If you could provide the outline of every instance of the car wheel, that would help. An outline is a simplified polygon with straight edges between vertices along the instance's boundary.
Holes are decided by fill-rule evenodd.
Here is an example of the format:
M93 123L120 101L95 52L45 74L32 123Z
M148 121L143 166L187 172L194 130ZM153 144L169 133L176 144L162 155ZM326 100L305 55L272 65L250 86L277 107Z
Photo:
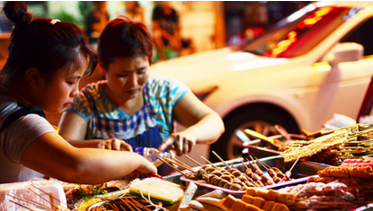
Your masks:
M278 124L285 128L290 133L296 134L300 132L298 126L290 115L279 110L275 111L267 107L248 108L244 111L236 112L224 119L225 128L225 132L218 141L211 145L210 160L212 162L220 162L220 159L211 152L214 151L224 160L231 160L242 156L242 151L244 148L243 143L246 141L250 141L250 137L245 134L244 130L248 128L266 136L271 136L279 134L275 128L274 125Z

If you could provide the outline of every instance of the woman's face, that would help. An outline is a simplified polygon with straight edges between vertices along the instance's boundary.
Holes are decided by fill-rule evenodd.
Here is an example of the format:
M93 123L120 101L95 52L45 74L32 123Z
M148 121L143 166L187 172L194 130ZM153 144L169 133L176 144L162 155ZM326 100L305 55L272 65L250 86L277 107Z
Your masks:
M83 76L87 67L87 63L85 57L79 53L78 63L73 65L69 64L58 70L55 75L49 83L44 83L44 87L41 87L43 90L39 92L39 102L42 102L39 107L48 112L53 113L60 113L73 102L73 100L79 93L79 84L80 80ZM74 69L75 66L78 69Z
M144 87L149 77L149 61L147 56L137 56L130 58L116 58L108 67L106 71L106 77L110 90L118 96L126 100L135 98L141 94Z

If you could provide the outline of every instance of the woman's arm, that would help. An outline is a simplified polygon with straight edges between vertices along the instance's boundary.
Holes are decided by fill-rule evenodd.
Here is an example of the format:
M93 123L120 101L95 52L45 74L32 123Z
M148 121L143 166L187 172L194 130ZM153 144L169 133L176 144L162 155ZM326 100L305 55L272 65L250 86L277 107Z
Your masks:
M74 112L70 111L65 111L62 115L59 125L59 134L72 145L79 148L98 148L115 150L124 151L132 151L132 147L128 144L122 140L116 139L115 138L111 139L101 139L85 140L88 124L83 117Z
M211 144L215 142L221 135L224 131L224 125L222 120L219 115L207 106L196 97L192 92L188 92L178 102L175 107L174 116L176 121L186 128L185 130L175 133L171 134L170 137L158 148L162 151L168 147L175 150L178 155L184 154L191 151L195 144Z
M26 149L21 158L21 163L27 167L51 177L67 182L82 183L100 183L120 178L131 173L136 170L142 173L146 174L157 171L156 167L144 158L136 153L108 150L85 148L76 148L72 146L56 133L47 133L33 141Z

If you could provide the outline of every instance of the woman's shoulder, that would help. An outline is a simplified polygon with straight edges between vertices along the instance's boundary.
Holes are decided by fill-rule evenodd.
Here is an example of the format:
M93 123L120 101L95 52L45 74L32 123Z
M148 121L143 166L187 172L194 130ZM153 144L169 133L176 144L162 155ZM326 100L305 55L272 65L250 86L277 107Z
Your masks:
M150 92L155 92L157 93L162 92L169 92L172 90L189 90L189 88L177 79L165 76L150 76L148 82L148 88Z
M0 112L0 116L4 116L5 115L9 112L17 110L18 106L17 100L15 98L5 95L0 94L0 108L2 112Z
M97 95L99 92L101 85L102 82L98 81L100 82L92 83L91 83L87 85L83 88L82 87L81 94L81 95L84 94Z

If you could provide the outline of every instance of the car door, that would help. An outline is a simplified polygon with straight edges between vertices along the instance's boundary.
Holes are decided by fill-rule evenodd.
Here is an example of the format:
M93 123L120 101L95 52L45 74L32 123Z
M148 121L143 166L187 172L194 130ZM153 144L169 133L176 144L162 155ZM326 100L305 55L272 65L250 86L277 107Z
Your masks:
M368 18L360 24L355 27L340 40L339 43L353 42L362 45L364 49L364 53L363 58L356 61L350 61L334 63L333 62L327 63L323 62L315 63L313 66L313 77L318 79L320 83L316 101L320 104L315 106L314 105L312 113L317 114L312 117L314 125L320 125L325 122L325 118L330 120L335 112L356 119L372 76L373 72L373 18ZM324 68L327 71L319 71ZM324 118L323 122L319 121Z
M340 77L338 84L338 92L333 103L333 110L356 120L361 105L373 74L373 18L370 17L353 29L340 40L340 43L349 42L357 43L363 46L364 50L363 58L357 61L349 62L342 62L332 66L332 70L338 73L336 77Z

